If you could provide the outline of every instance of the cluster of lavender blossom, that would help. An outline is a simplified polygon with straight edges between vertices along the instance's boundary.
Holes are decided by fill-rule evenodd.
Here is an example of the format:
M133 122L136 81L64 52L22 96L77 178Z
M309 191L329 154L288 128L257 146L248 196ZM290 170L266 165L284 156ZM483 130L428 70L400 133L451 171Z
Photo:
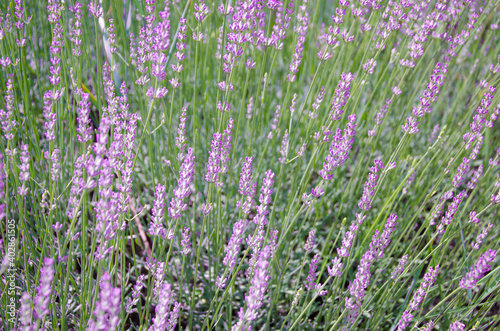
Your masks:
M467 330L498 328L499 277L498 252L500 193L500 96L500 9L494 0L320 0L239 0L232 2L133 0L114 1L14 0L0 5L0 134L0 306L17 309L0 311L0 329L10 330L198 330L228 329L320 330Z

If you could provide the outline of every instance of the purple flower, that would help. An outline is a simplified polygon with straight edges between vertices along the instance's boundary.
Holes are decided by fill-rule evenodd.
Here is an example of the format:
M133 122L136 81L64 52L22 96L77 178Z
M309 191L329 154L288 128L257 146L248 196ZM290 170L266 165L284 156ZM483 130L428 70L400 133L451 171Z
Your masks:
M305 244L304 248L308 254L309 253L313 250L313 249L315 245L314 242L315 234L315 230L311 230L309 233L308 237Z
M171 285L167 283L163 283L159 289L158 298L158 304L155 308L156 315L152 320L152 324L148 331L154 331L167 330L171 331L175 329L177 322L179 312L180 308L180 304L173 301L173 293ZM172 311L169 310L173 304L173 308Z
M36 291L37 295L35 296L34 303L34 317L39 320L42 321L46 315L48 315L50 311L49 308L49 304L51 300L52 286L52 282L54 278L54 259L47 257L44 260L44 266L41 271L40 276L39 284Z
M400 275L407 263L408 255L404 255L400 260L398 264L399 265L395 267L391 274L391 278L394 279Z
M145 286L144 281L146 276L144 275L140 275L137 279L132 291L131 297L128 298L126 306L126 310L127 314L130 314L138 310L137 309L136 306L139 301L141 297L141 291Z
M458 320L450 325L449 331L464 331L465 329L465 324L461 323Z
M247 109L246 116L247 119L251 119L252 118L252 114L254 106L254 102L253 95L252 98L251 96L247 105Z
M178 219L181 215L181 213L187 209L187 205L184 201L191 193L190 186L193 180L194 172L194 167L195 157L193 154L193 148L188 148L186 156L179 172L178 186L173 190L174 196L170 202L170 206L168 209L169 215L174 219Z
M487 236L493 227L493 223L489 223L476 238L476 242L472 244L473 249L479 250L478 249L480 248L481 244L483 241Z
M354 80L355 76L351 73L342 73L341 78L335 91L335 96L332 102L332 106L331 110L330 115L331 120L339 120L343 112L342 108L346 105L350 95L351 82Z
M318 255L317 253L311 261L309 268L309 274L306 280L305 286L308 291L316 290L317 289L321 287L321 285L316 284L316 277L317 279L316 273L317 267L319 260L319 253Z
M420 304L426 295L429 289L434 283L436 280L439 269L439 265L434 268L430 267L425 275L423 280L414 295L414 296L409 305L409 307L403 314L398 324L398 331L404 330L410 324L413 319L412 311L417 311Z
M343 134L341 130L338 128L336 134L331 138L332 140L331 148L329 150L329 154L325 157L325 161L323 164L323 169L319 173L322 178L326 180L331 180L333 177L333 171L337 168L344 164L348 158L348 154L352 146L354 139L356 125L355 123L356 119L356 115L350 115Z
M19 318L21 326L23 327L18 330L32 331L36 329L31 324L32 313L31 304L31 298L28 292L23 292L22 296L21 296L19 312L20 316Z
M111 276L106 272L101 276L100 287L100 300L96 302L96 307L93 313L97 321L90 320L88 330L94 331L101 330L116 330L120 321L119 318L120 309L121 291L119 287L113 288L111 281Z
M307 7L304 3L304 5L299 7L299 11L297 13L297 18L298 24L294 28L297 34L297 42L295 48L295 52L292 56L292 60L289 69L290 72L287 77L287 81L294 82L296 79L296 74L299 69L303 55L304 46L308 30L309 20L309 13L306 11Z
M26 144L22 144L24 145L21 145L19 172L19 180L22 184L18 189L18 193L22 196L26 196L29 190L30 189L26 186L30 176L29 172L30 166L30 158L28 148L29 146Z
M81 37L82 33L82 28L81 30L82 24L81 22L82 18L82 9L83 5L79 2L75 2L73 6L69 6L68 9L74 14L75 18L72 29L70 31L70 39L74 46L72 52L75 57L81 57L81 50L80 48L82 41Z
M267 282L269 278L267 274L268 260L270 256L271 249L270 245L263 248L261 253L252 278L249 291L245 297L246 307L245 311L242 307L239 313L239 321L231 330L247 330L248 326L248 322L251 322L257 318L257 311L263 305L264 293L267 287Z
M236 260L239 252L240 246L243 240L243 236L247 225L247 220L240 220L233 225L233 233L230 240L225 249L226 253L225 258L224 256L223 264L229 268L229 269L233 269L236 263Z
M228 123L223 135L220 153L220 173L225 173L229 170L228 166L230 159L229 157L231 148L232 132L234 122L232 118L228 119Z
M484 277L486 273L490 271L492 262L495 260L497 251L490 249L482 255L478 260L472 269L467 275L463 277L459 283L459 286L464 289L472 289L476 287L479 280Z
M441 218L441 222L438 226L437 229L440 234L442 234L446 231L445 227L450 224L453 219L456 212L465 195L465 191L461 191L460 193L453 198L453 202L448 206L448 209L444 216Z
M288 129L286 129L284 134L283 136L282 145L280 151L281 157L279 158L279 162L282 164L286 164L287 162L287 157L289 142L289 137L288 139L289 134L288 133Z
M415 133L419 132L418 127L419 122L417 122L415 118L410 116L410 117L407 118L406 125L405 123L402 127L402 131L411 135L415 134Z
M186 227L185 227L183 232L182 235L181 245L182 249L181 252L183 255L187 255L190 251L191 250L190 237L190 232L189 234L190 229Z
M332 258L332 267L329 266L327 267L329 276L334 277L340 276L342 272L342 269L343 263L341 263L341 258L337 257L336 256L333 260Z
M454 177L453 180L453 186L458 188L462 183L469 169L469 164L471 160L467 158L463 157L463 162L459 165L457 173Z
M77 121L78 121L77 136L79 143L85 143L91 139L92 135L92 130L90 126L91 121L89 117L90 109L89 94L82 92L81 95L81 101L79 102L78 115Z
M390 242L390 235L394 232L396 224L397 215L391 213L385 225L385 228L382 234L377 230L373 236L368 250L366 251L361 260L354 281L349 286L349 290L352 298L346 298L346 309L349 309L348 323L353 324L360 312L366 289L368 287L371 275L370 268L373 261L383 257L383 250L387 247Z
M220 170L220 157L221 141L222 135L218 133L214 133L211 145L211 150L209 153L209 157L207 167L207 173L205 176L205 181L210 182L216 183L218 180L218 174Z
M276 106L276 112L275 110L274 116L271 122L271 126L270 124L271 129L267 136L268 139L272 139L274 131L276 131L280 116L281 106L279 105Z
M316 118L318 115L318 110L320 107L323 101L325 93L325 88L326 87L322 86L313 104L312 105L313 111L310 111L309 113L309 117L312 119Z
M183 151L186 146L185 142L186 142L187 138L186 137L186 117L187 105L182 108L181 114L179 119L179 123L177 132L177 136L175 140L176 142L175 144L179 151L177 159L178 159L181 163L184 158Z
M422 330L423 331L432 331L432 329L433 329L435 325L433 321L429 321L424 327Z
M165 186L161 185L162 184L158 184L155 188L155 196L152 213L153 218L148 232L150 235L155 236L159 235L165 239L166 234L166 230L163 225L164 215L165 197L166 193L165 192Z
M0 108L0 121L2 129L4 136L8 141L13 140L14 136L12 132L17 123L15 119L14 112L14 96L13 85L12 74L9 74L6 85L5 102L5 111Z

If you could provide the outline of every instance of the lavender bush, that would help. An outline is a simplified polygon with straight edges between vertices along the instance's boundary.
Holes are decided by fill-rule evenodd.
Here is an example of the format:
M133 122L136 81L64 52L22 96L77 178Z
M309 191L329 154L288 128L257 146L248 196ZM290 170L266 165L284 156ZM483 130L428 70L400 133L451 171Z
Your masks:
M500 0L251 0L212 2L205 0L46 0L8 0L0 3L0 254L0 330L494 330L500 327L500 264L497 257L499 231L500 157Z

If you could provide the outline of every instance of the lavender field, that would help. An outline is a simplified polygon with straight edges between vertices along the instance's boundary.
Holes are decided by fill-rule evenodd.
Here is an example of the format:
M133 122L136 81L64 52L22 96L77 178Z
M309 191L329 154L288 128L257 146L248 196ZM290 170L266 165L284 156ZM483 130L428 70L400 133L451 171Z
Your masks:
M0 330L388 330L500 330L500 259L497 255L500 238L500 15L500 0L144 0L3 0L0 9Z

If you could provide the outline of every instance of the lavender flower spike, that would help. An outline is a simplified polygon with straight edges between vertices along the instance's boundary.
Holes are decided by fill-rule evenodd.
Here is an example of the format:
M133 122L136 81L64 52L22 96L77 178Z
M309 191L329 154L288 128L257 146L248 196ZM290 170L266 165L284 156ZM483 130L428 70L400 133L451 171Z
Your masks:
M52 284L54 277L54 259L46 257L44 260L44 266L41 271L39 284L37 288L37 294L34 301L34 317L39 320L43 320L43 319L49 312L49 305L51 298L52 288Z
M121 292L120 288L113 288L111 281L111 276L106 272L101 276L100 289L100 300L96 303L96 307L94 311L94 316L96 317L96 321L90 320L87 330L91 331L104 330L116 330L120 321L119 318L120 308Z
M490 264L494 261L496 257L497 251L491 249L486 252L480 257L475 265L469 273L459 282L459 286L465 289L471 289L476 287L479 280L485 276L485 274L491 270L491 266Z
M151 225L149 229L149 234L153 236L159 235L165 239L166 234L166 230L163 226L165 199L165 186L158 184L155 189L155 197L152 214L153 216L153 220Z
M246 312L242 307L239 313L239 321L232 329L233 331L248 330L249 328L248 322L254 321L257 317L257 310L263 305L264 292L267 287L267 282L269 277L267 274L268 261L271 251L271 246L266 246L262 251L256 267L254 275L251 281L251 286L245 298L247 306Z
M439 271L439 265L434 268L430 267L427 272L424 276L424 278L415 294L407 310L403 314L398 324L397 330L400 331L406 329L413 319L412 311L417 311L420 304L426 295L429 288L433 285L436 280L438 271Z

